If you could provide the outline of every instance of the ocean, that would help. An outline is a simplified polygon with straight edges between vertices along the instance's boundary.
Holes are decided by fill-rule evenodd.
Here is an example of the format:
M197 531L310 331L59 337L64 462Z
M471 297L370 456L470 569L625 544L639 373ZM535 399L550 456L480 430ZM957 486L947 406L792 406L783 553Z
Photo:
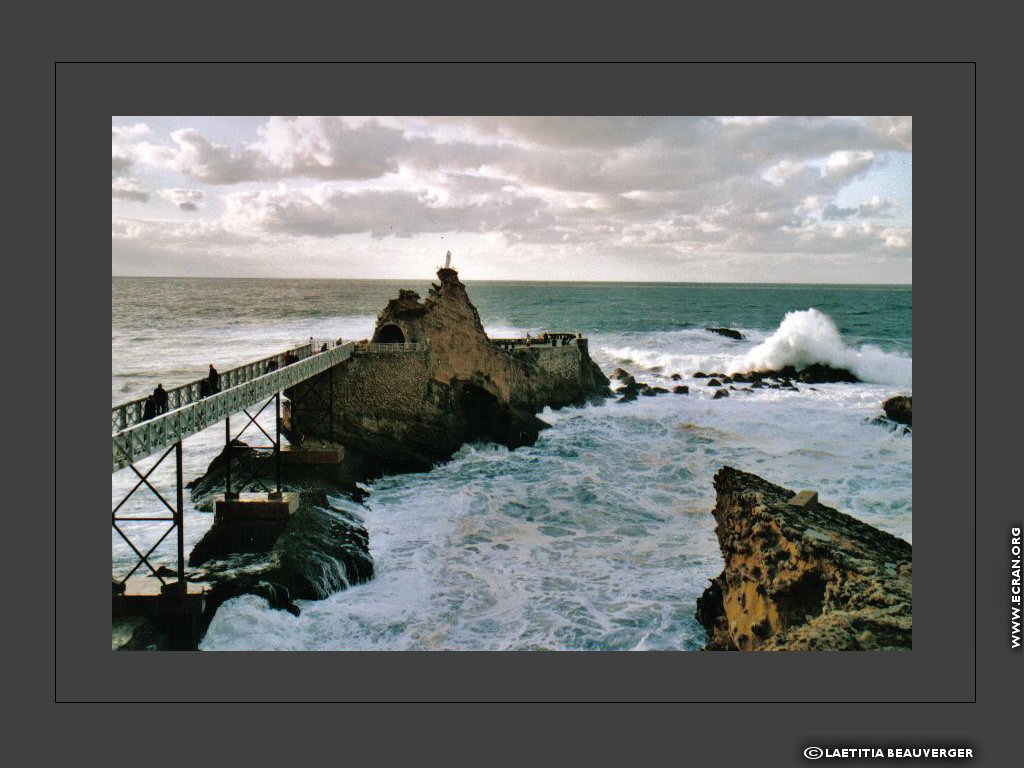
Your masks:
M722 567L712 517L714 472L726 463L792 489L817 489L822 502L912 542L912 437L872 423L884 398L912 392L912 289L905 286L466 282L468 291L492 337L579 330L590 339L590 353L606 374L619 365L652 385L690 384L690 392L539 414L552 425L533 447L511 450L488 444L469 445L430 472L388 477L370 484L363 505L338 497L332 502L362 517L368 529L376 577L322 601L302 601L300 617L271 609L259 598L244 595L221 606L201 646L202 650L443 650L447 649L698 650L705 633L694 617L695 600ZM112 404L146 395L158 381L169 387L204 375L210 362L222 370L313 338L358 339L370 336L378 310L404 286L425 295L430 281L371 281L138 278L112 278ZM865 383L800 385L800 392L764 389L719 400L691 374L814 362L852 369ZM185 478L199 477L224 443L222 424L185 441ZM190 549L209 527L213 516L190 508L186 512L186 547ZM112 476L112 502L117 503L137 479L128 469ZM113 532L112 554L115 573L131 566L131 552ZM738 342L706 331L706 325L740 329L747 338ZM137 495L124 508L130 515L159 502ZM137 523L142 538L154 541L163 531L159 524ZM158 487L173 488L172 466L153 473ZM167 540L153 560L172 565L175 546Z

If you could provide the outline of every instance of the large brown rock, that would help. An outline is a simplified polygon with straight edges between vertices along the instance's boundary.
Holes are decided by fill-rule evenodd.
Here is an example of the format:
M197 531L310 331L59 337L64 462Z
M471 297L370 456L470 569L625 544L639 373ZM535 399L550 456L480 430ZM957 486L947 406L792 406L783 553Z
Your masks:
M801 506L790 502L796 494L753 475L726 466L715 475L717 501L713 512L725 567L698 601L697 618L708 630L707 650L910 650L912 643L912 549L911 544L813 500Z
M491 440L512 448L533 444L546 424L534 415L543 408L579 405L610 395L608 380L589 356L586 339L573 338L571 343L508 347L493 343L484 332L478 313L454 269L443 269L424 301L413 291L403 291L381 311L372 341L379 344L409 343L422 345L406 351L387 351L372 347L359 352L316 379L300 384L287 393L292 402L289 419L299 433L341 443L349 455L362 457L368 467L387 472L424 470L449 457L467 441Z

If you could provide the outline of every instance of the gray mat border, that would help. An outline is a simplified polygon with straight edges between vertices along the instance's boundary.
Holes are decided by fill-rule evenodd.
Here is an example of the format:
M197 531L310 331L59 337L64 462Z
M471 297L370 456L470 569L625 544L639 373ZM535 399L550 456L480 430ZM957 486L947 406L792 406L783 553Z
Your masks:
M917 291L915 351L921 421L915 432L915 649L909 654L517 654L473 653L111 654L105 640L109 616L106 596L86 589L57 593L56 690L57 700L134 700L139 692L134 682L145 676L161 700L228 700L217 694L231 690L230 700L330 700L338 698L326 669L343 671L348 690L372 693L372 700L627 701L975 701L974 625L950 622L945 606L975 604L967 563L949 569L948 556L973 540L973 481L960 480L954 488L919 483L921 477L963 477L974 447L973 421L964 413L939 412L939 343L973 348L974 326L956 328L944 308L956 297L962 327L964 285L974 284L973 267L961 254L974 252L973 231L963 214L974 206L974 65L565 65L561 66L329 65L57 65L57 69L57 198L84 201L73 210L57 207L57 328L76 318L78 344L57 360L57 373L105 357L107 317L93 298L101 293L94 259L75 259L70 243L87 243L90 255L105 239L102 214L89 206L105 204L92 189L103 157L96 155L107 113L223 113L228 102L233 113L337 111L331 83L359 83L347 95L346 112L605 113L803 113L914 114L918 132L916 194L918 262ZM94 514L57 508L56 584L69 584L72 567L87 574L79 583L102 583L108 569L106 529L92 521ZM106 484L97 467L57 439L58 500L71 489L80 498L104 497L94 483ZM76 434L103 434L85 409L62 420L60 429ZM75 396L84 403L100 399L107 383L99 375ZM97 552L96 562L79 563L82 541ZM799 89L778 90L779 82L801 83Z

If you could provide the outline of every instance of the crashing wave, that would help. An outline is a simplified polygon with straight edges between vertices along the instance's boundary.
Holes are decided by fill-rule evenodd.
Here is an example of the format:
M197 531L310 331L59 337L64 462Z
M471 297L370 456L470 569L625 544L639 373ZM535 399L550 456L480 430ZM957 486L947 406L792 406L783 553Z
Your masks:
M909 387L912 383L912 358L900 354L885 351L874 345L850 346L845 343L833 320L826 313L812 309L787 312L776 331L764 341L742 356L735 358L728 367L728 373L755 370L778 370L790 365L799 369L815 363L849 370L863 381Z

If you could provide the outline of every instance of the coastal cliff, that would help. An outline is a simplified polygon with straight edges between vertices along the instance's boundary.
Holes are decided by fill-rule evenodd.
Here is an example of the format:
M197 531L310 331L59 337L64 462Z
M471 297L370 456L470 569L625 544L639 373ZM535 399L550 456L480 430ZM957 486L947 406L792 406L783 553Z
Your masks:
M441 269L425 300L414 291L404 290L381 311L372 340L359 346L353 356L314 380L302 384L286 393L291 401L289 416L292 435L318 437L343 445L349 458L361 462L367 473L425 470L450 456L469 440L490 440L512 448L533 444L546 424L534 415L545 407L579 405L609 395L608 381L589 355L585 339L561 337L528 345L499 343L487 337L477 312L454 269Z
M717 500L713 513L725 567L698 600L697 617L708 631L707 650L909 650L912 644L912 551L911 544L817 502L816 494L798 494L747 473L726 466L714 476Z

